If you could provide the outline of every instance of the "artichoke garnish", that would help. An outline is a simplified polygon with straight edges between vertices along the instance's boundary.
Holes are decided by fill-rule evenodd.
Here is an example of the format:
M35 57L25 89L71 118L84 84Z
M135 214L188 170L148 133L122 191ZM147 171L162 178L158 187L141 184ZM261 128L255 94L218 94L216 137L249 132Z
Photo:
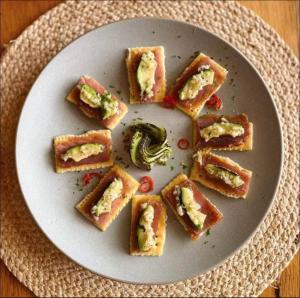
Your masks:
M156 164L161 165L165 165L167 161L170 157L172 153L172 150L168 143L167 137L167 133L165 128L161 128L149 123L138 123L131 126L131 130L133 134L131 140L130 149L130 153L131 159L135 166L148 170L151 170L152 166Z

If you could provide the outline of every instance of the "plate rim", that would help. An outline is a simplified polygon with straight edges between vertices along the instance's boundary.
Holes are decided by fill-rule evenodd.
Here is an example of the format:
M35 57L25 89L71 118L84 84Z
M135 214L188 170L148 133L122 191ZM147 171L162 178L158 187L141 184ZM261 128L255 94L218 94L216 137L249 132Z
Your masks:
M107 279L128 284L149 286L152 285L167 285L195 278L221 266L233 256L246 246L250 241L264 221L273 206L281 179L283 170L284 148L282 126L277 106L269 89L262 76L258 71L253 63L236 47L221 37L201 26L190 23L186 21L156 16L154 17L136 17L132 18L128 17L122 19L98 26L82 34L71 41L54 55L41 70L32 84L22 105L15 134L15 151L14 149L15 166L18 184L25 204L31 216L38 227L50 242L65 256L78 265L99 276ZM64 251L55 243L41 226L29 207L29 202L24 194L19 173L18 150L20 150L18 145L19 133L21 129L21 124L25 109L28 104L28 100L34 87L51 62L63 51L78 39L99 29L116 23L136 21L143 21L146 20L170 22L189 26L205 32L215 38L220 40L233 50L237 52L249 65L253 69L265 88L271 100L272 105L274 109L279 129L280 158L278 175L277 175L275 188L273 189L270 202L264 214L251 233L247 236L245 240L223 259L213 265L210 266L204 271L182 279L173 279L167 282L144 282L130 281L108 276L90 269L80 262L76 260L69 254Z

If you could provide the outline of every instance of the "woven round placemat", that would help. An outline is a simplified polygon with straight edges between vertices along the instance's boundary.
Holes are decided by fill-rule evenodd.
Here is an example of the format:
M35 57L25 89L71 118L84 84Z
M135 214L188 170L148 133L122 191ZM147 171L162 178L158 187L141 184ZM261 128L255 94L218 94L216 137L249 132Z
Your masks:
M299 62L277 33L252 12L235 2L165 1L112 1L85 1L77 2L71 1L59 5L41 17L23 32L7 49L1 60L1 139L2 172L1 180L1 257L9 269L15 276L38 296L256 296L275 279L289 262L297 251L298 245L298 228L299 138L299 125L298 121L299 105ZM15 169L14 144L16 128L21 108L29 89L42 69L56 53L77 37L94 28L121 19L143 16L157 16L182 20L202 27L217 34L238 48L251 60L263 77L269 88L277 105L282 125L284 144L284 168L274 204L260 227L250 241L238 252L220 266L202 275L189 280L167 285L136 285L123 283L100 277L74 263L56 249L38 228L26 207L19 188Z

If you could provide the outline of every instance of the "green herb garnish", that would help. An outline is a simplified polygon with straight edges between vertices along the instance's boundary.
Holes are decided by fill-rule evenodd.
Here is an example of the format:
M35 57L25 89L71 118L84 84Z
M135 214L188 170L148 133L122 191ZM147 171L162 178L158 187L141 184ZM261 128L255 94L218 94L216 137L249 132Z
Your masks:
M180 164L183 170L187 168L188 167L185 163L181 162Z

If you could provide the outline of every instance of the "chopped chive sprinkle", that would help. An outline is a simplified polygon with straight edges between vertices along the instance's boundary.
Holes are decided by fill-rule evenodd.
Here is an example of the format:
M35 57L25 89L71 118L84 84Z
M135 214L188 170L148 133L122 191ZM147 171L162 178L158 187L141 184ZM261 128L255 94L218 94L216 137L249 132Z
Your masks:
M177 56L179 60L180 58L181 60L181 56Z
M204 244L207 244L208 242L209 241L205 241Z
M138 112L139 111L135 111L133 112L137 114Z
M120 96L121 93L121 90L117 90L117 92Z
M206 232L207 237L209 234L210 236L210 230L209 228Z
M174 166L170 166L170 170L173 171L174 170Z
M109 88L116 88L112 85L109 85Z
M183 170L187 168L188 167L185 163L181 162L180 163L180 164Z

